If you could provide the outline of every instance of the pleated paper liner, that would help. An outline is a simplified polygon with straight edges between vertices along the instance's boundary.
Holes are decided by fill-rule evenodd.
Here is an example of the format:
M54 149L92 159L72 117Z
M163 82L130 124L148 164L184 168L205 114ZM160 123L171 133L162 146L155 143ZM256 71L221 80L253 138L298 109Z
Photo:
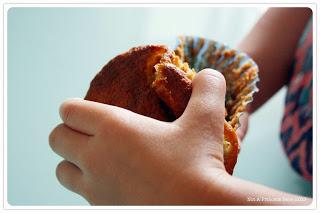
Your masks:
M239 118L244 111L245 111L248 104L253 101L253 94L258 91L256 84L259 80L258 75L258 65L246 54L237 50L232 49L222 43L200 37L184 36L180 36L178 39L178 44L176 47L175 52L184 62L188 62L189 66L197 72L201 71L202 69L209 68L214 69L222 73L226 80L226 100L225 104L226 110L226 120L232 127L235 131L239 126Z

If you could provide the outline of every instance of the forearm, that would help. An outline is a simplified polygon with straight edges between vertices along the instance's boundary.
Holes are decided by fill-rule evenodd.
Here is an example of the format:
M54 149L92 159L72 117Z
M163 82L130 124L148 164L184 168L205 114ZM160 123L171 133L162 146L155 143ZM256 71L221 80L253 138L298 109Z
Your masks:
M209 203L217 205L307 205L311 204L312 200L311 198L304 197L291 194L280 191L264 186L252 182L246 181L227 174L220 176L219 180L211 181L216 183L211 185L213 186L209 188L208 193Z
M255 94L255 101L252 103L250 111L254 111L265 102L285 84L288 80L288 72L293 61L295 50L299 39L304 28L312 13L310 9L306 8L272 8L267 11L238 46L238 49L245 52L255 60L259 67L259 75L260 81L258 86L260 90L259 93Z

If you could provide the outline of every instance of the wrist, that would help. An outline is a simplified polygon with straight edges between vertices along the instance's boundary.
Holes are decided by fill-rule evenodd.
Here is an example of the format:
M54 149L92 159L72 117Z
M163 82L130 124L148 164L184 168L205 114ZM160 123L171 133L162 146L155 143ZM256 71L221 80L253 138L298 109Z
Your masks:
M225 205L228 198L226 194L226 189L232 186L227 186L232 183L232 176L228 173L227 173L225 169L217 168L207 168L203 170L205 171L201 171L201 177L195 177L194 180L197 180L195 184L190 184L189 187L192 196L183 202L193 205Z

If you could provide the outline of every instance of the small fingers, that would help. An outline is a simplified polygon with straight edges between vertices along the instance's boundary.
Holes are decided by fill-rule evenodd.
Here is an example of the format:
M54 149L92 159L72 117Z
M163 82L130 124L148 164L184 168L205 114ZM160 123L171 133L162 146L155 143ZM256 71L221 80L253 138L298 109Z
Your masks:
M151 118L146 117L120 107L115 106L96 102L78 99L71 99L66 101L61 105L60 110L60 115L65 124L69 127L82 133L93 136L101 133L101 131L106 130L110 131L120 128L118 127L126 128L130 127L137 128L141 126L141 122L147 122L151 120Z
M72 191L76 193L81 194L82 190L83 182L83 176L82 172L77 166L70 162L66 160L62 160L58 165L56 169L56 175L58 180L63 186Z
M99 127L105 105L98 103L90 101L79 99L71 99L64 102L60 107L60 116L64 123L71 128L78 131L88 135L94 135L97 131L98 127Z
M63 124L60 124L52 131L49 137L49 143L53 151L65 159L74 163L78 164L79 162L79 156L85 150L86 150L90 136L82 134L74 130Z

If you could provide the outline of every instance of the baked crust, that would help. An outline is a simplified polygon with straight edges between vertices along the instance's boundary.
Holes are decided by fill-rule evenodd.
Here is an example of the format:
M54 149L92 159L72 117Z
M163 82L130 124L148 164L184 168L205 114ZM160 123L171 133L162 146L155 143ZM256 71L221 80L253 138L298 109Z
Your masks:
M195 75L195 72L189 68L189 66L182 62L179 57L174 55L170 57L172 59L168 61L168 58L162 59L155 67L156 70L155 75L155 79L152 86L155 90L157 94L166 104L172 111L176 118L180 117L183 113L186 107L191 96L192 90L192 80ZM225 119L224 124L224 164L227 172L231 174L233 173L233 170L237 161L237 157L240 149L239 142L235 131L229 123ZM173 57L176 60L172 60ZM227 116L226 112L224 116Z
M155 91L150 86L154 80L155 76L154 75L155 71L154 66L159 62L163 55L170 52L167 47L160 45L147 45L149 46L138 47L130 49L129 51L119 55L106 64L98 74L94 78L91 82L90 87L84 99L112 105L118 106L149 117L164 121L173 121L175 118L169 109L157 95Z
M164 121L172 121L181 116L185 109L191 96L192 90L192 80L195 75L195 71L189 68L188 64L183 62L176 54L165 46L159 45L150 45L146 46L133 48L127 52L117 56L106 65L102 69L91 82L90 87L84 99L117 106L133 111L136 113ZM239 147L238 139L233 128L225 121L224 128L224 163L227 171L231 174L236 163Z

